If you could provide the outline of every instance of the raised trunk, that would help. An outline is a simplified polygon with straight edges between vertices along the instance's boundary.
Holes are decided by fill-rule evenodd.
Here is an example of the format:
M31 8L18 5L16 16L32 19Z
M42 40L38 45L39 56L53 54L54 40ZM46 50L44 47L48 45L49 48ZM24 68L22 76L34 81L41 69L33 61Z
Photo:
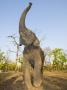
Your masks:
M26 27L25 24L25 19L27 14L31 7L32 3L29 3L28 7L24 10L21 16L20 20L19 25L25 28Z

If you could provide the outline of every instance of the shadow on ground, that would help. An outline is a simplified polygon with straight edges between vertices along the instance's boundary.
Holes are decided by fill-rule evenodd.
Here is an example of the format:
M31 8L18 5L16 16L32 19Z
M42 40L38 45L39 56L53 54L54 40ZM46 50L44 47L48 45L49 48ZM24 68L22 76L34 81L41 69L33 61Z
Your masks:
M62 78L58 77L50 76L45 76L44 79L43 85L44 89L42 90L67 90L67 79ZM19 74L13 76L9 78L8 78L1 83L0 86L0 90L24 90L24 86L23 75L21 74L17 75ZM3 76L3 78L4 78L4 77Z

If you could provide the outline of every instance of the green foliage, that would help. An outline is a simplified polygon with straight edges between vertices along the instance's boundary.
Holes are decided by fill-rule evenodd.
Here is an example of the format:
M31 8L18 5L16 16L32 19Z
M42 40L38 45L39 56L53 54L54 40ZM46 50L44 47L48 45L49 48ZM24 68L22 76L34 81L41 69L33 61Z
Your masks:
M0 70L5 71L7 71L7 65L9 64L5 63L1 63L0 66Z
M56 70L63 70L64 68L64 64L66 64L67 60L66 55L63 50L59 48L56 48L50 52L50 55L54 56L53 57L53 69Z
M6 58L5 59L4 51L3 53L0 49L0 63L4 63Z
M9 63L11 64L7 63L0 63L0 70L5 71L15 71L16 64L14 63Z
M8 68L7 66L8 70L9 71L15 71L16 64L15 63L12 63L8 64Z

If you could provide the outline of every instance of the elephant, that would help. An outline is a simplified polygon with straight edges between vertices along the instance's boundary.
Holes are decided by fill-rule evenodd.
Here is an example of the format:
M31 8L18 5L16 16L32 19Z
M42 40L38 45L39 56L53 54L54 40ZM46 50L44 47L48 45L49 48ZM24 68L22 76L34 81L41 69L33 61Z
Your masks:
M39 90L39 89L43 82L42 77L43 79L43 69L44 57L44 53L40 47L40 42L36 35L34 34L36 33L34 33L29 29L25 26L25 20L26 16L32 5L31 1L29 4L23 12L20 18L19 25L19 33L20 37L19 42L19 46L25 45L23 46L25 46L24 49L23 53L24 67L24 82L26 86L28 89L29 90L38 90L36 89L34 88L39 88L37 89Z

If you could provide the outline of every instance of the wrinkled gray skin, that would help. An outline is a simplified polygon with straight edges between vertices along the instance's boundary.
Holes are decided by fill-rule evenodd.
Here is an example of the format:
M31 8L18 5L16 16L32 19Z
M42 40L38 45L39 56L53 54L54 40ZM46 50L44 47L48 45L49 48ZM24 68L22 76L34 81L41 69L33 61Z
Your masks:
M26 16L32 5L32 3L29 3L29 4L25 10L23 12L20 18L19 24L19 28L20 40L20 47L22 45L29 46L27 45L32 45L33 44L35 46L39 46L39 44L40 44L38 39L34 33L28 29L25 25L25 20Z
M19 28L20 40L20 46L23 45L25 46L23 53L24 63L24 80L25 84L27 87L27 89L25 90L43 90L41 88L42 82L42 78L43 76L42 77L43 73L42 74L43 67L42 69L44 60L44 54L42 50L39 45L40 45L40 43L38 39L34 33L28 29L27 29L25 25L25 21L26 15L30 9L32 5L32 3L29 3L28 7L24 10L21 16L19 24Z
M42 80L43 76L42 77L43 73L43 68L44 58L44 54L41 48L40 47L28 46L29 47L25 47L23 53L25 65L24 67L25 71L24 69L25 73L24 74L25 80L25 82L28 88L30 85L30 87L33 86L38 87L42 84ZM32 68L32 72L31 70ZM31 83L32 81L32 85Z

